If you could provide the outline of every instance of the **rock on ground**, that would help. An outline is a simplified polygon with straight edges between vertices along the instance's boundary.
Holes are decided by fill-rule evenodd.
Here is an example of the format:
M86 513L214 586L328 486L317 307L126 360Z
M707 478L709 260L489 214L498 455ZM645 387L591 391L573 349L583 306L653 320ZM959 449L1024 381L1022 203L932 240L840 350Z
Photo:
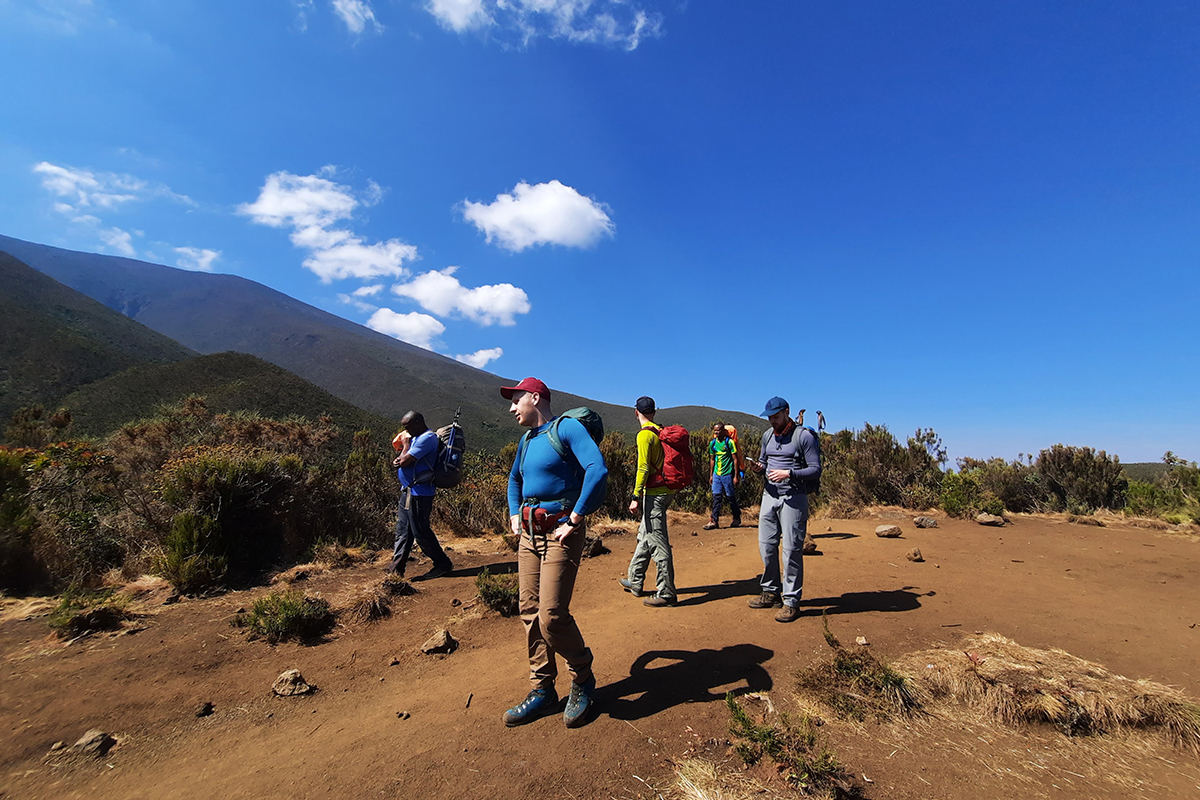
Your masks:
M298 669L289 669L279 675L273 686L273 692L279 696L289 696L307 694L315 688L308 684Z
M883 538L896 538L902 536L902 530L899 526L893 525L881 525L876 528L875 532L876 536Z
M589 558L598 556L612 552L604 544L602 537L590 535L586 537L582 555L583 558Z
M937 528L937 520L931 517L925 516L918 516L913 518L913 524L918 528Z
M925 562L921 552L918 548L914 548L906 554L906 558L910 561L915 562Z
M449 633L446 629L441 629L430 638L421 646L421 651L426 654L450 653L457 649L458 643Z
M103 757L117 743L116 739L109 734L99 729L90 729L72 746L71 751L80 754L93 755L98 758Z
M980 525L999 527L1004 525L1005 521L1003 517L985 513L976 514L975 521Z

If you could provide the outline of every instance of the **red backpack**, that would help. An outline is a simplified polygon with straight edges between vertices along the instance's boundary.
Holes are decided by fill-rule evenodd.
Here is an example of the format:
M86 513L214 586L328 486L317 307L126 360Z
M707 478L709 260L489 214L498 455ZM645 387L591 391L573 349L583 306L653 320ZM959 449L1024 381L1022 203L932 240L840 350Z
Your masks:
M695 474L688 430L678 425L672 425L656 430L648 425L642 429L656 431L663 447L664 455L664 464L661 472L651 478L648 484L648 488L666 487L676 491L690 487L694 482Z

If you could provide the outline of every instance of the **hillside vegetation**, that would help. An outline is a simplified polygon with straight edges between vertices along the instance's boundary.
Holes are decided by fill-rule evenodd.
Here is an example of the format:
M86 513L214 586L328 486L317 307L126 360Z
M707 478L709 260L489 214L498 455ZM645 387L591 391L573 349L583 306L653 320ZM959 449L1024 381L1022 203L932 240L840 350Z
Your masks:
M0 295L0 420L7 420L18 408L36 403L53 406L75 388L135 366L176 362L195 355L193 351L44 275L6 253L0 252L0 283L5 289Z
M168 364L137 366L82 387L66 396L61 402L73 415L74 434L91 437L106 436L128 422L153 416L161 407L177 404L193 394L205 397L207 406L214 413L249 412L271 418L304 417L314 420L327 416L342 431L370 430L376 443L382 446L387 444L399 427L398 422L357 408L289 372L250 355L238 353L219 353Z
M457 409L462 408L462 423L472 446L497 451L519 434L497 389L526 375L503 378L384 335L301 302L258 283L234 276L191 272L120 257L74 252L0 236L0 250L11 252L48 275L202 354L230 351L249 353L294 373L353 405L383 417L397 419L410 409L421 410L429 420L449 420ZM626 405L612 405L555 390L554 409L559 411L582 404L594 408L604 417L608 429L633 434L637 425L632 413L633 396ZM691 406L677 410L663 409L660 417L692 429L711 419L722 418L740 427L763 424L748 414Z

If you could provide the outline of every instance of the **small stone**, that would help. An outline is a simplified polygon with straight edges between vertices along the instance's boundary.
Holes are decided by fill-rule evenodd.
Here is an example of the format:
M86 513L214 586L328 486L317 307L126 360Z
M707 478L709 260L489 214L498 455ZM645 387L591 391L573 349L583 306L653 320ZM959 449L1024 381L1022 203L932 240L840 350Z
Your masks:
M442 629L429 638L421 647L421 651L425 654L448 654L453 652L458 647L458 642L451 636L447 630Z
M90 729L72 746L71 750L80 753L102 757L117 743L116 739L104 731L97 729Z
M298 669L289 669L279 675L273 686L273 692L279 696L292 696L310 693L315 688L308 684Z
M918 563L925 562L920 550L918 548L914 548L906 554L906 557L909 561Z
M393 657L390 662L388 666L396 666L400 664L400 662L399 658L395 657Z
M215 708L213 703L207 701L202 703L196 708L195 715L197 718L210 716L213 713Z
M981 513L975 516L975 521L979 524L986 526L1000 527L1004 525L1005 521L1003 517L985 513Z
M691 535L694 536L698 536L698 532L696 531L692 531Z
M902 531L900 527L895 525L881 525L876 528L875 533L877 537L886 538L896 538L902 536Z
M55 752L61 750L65 747L65 742L60 740L51 745L50 751Z
M452 607L460 607L462 604L461 600L457 598L453 598L450 603Z
M860 646L869 646L869 642L865 636L861 636L856 637L856 644Z
M937 528L937 520L931 517L925 516L918 516L913 518L913 524L918 528Z
M410 713L405 711L399 711L395 713L397 717L402 720L406 720L410 718Z
M587 558L595 557L612 552L604 544L602 537L588 535L585 540L582 557Z

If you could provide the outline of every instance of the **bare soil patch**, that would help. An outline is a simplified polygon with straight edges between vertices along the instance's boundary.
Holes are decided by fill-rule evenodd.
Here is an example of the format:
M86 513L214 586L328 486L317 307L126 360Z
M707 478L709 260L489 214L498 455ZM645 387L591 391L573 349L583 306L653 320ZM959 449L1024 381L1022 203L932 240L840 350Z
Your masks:
M568 731L557 716L506 730L499 715L529 690L520 621L488 610L476 600L475 575L515 571L515 555L501 540L448 539L457 570L449 577L412 584L417 593L389 595L389 616L342 617L331 633L312 643L250 641L229 622L274 586L176 602L157 587L132 592L137 619L123 630L63 642L48 629L46 603L5 601L0 626L0 725L7 743L0 751L0 798L232 798L438 797L587 798L680 797L675 766L697 757L772 797L788 791L763 764L744 772L730 748L725 693L765 693L780 710L804 711L795 671L829 658L820 616L847 646L862 635L876 657L889 662L924 649L963 650L965 639L993 632L1028 647L1064 651L1127 678L1152 680L1200 698L1200 544L1194 536L1105 520L1105 528L1019 515L1001 529L940 517L936 528L916 529L908 512L892 510L904 534L895 540L874 536L880 517L814 520L810 528L821 552L807 559L802 619L786 625L745 605L757 588L760 564L754 527L701 531L705 517L670 513L680 603L676 608L648 609L617 586L636 541L631 522L605 521L607 554L584 560L572 608L596 657L599 714L587 727ZM1161 737L1126 734L1068 737L1049 725L1010 727L983 715L934 712L880 722L823 717L822 736L870 798L1064 797L1069 798L1200 797L1200 760ZM291 585L340 606L375 594L386 561L314 571ZM47 758L54 742L72 743L93 727L114 735L118 743L101 758ZM294 666L318 691L281 699L270 692L276 676ZM420 645L443 628L460 644L449 655L422 655ZM212 714L196 716L202 703L213 703ZM925 562L905 560L919 546Z

